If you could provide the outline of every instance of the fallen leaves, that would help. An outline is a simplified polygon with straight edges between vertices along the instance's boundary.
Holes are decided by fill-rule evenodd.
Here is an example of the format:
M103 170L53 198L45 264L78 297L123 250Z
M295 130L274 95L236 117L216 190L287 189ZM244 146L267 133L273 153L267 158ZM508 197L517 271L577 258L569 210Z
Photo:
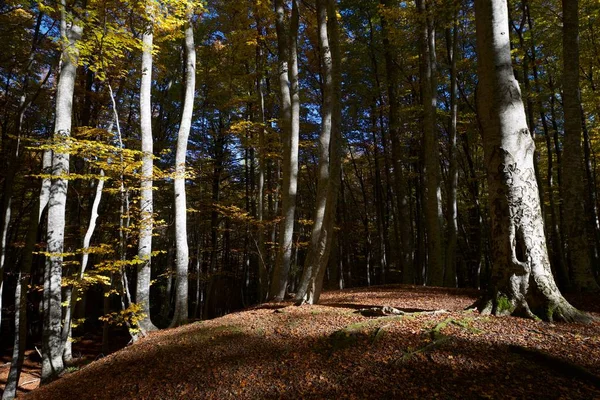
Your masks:
M294 398L338 398L342 399L391 398L599 398L600 389L588 380L570 376L528 357L510 352L510 346L522 346L577 365L600 377L600 322L588 325L568 324L552 324L510 317L484 317L463 310L473 302L477 293L473 291L409 286L384 286L323 293L321 305L296 307L268 304L213 320L155 333L133 345L109 356L30 394L32 399L49 399L212 398L217 399ZM385 309L400 310L377 317L365 317L354 311L362 309ZM332 337L353 339L338 348L332 349ZM442 314L432 312L439 309L449 310ZM413 355L399 363L408 352Z

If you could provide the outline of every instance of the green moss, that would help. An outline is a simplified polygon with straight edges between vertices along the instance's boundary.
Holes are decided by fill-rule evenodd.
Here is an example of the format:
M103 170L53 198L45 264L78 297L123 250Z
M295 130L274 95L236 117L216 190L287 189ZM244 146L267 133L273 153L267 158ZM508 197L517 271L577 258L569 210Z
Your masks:
M499 314L509 314L514 310L514 306L507 296L501 295L496 298L496 313Z

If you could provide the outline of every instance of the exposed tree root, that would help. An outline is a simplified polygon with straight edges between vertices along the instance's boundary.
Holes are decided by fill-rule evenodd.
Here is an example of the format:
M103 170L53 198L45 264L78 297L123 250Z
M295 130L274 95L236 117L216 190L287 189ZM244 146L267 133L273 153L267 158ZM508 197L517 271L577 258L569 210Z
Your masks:
M387 305L383 305L385 306L377 307L365 308L357 310L356 312L364 316L369 317L377 317L396 316L419 315L431 315L444 314L449 312L442 309L440 310L428 311L406 312L396 308Z
M477 309L481 315L512 316L541 320L549 322L553 322L557 321L571 323L589 323L595 320L594 317L577 309L570 304L561 296L558 300L552 301L545 301L544 304L536 307L531 307L529 302L525 298L517 299L510 299L503 295L499 295L492 298L486 296L479 299L472 305L466 308L469 310Z

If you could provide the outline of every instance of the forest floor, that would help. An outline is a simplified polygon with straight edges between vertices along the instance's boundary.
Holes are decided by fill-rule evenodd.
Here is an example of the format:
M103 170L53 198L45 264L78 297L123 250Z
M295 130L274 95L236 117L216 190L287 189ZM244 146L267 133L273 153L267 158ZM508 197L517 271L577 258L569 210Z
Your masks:
M294 306L290 303L265 304L219 318L154 333L132 345L68 374L47 386L30 391L26 398L37 399L223 399L298 398L331 399L395 398L478 399L542 398L547 399L600 399L600 321L585 325L542 322L511 317L492 317L465 310L477 296L476 291L393 285L323 293L319 306ZM600 303L597 296L579 296L569 298L574 304L600 318ZM404 311L406 315L366 317L356 310L388 305ZM25 381L39 377L39 370L30 365ZM428 312L441 309L449 311L442 313ZM32 390L37 381L25 389Z

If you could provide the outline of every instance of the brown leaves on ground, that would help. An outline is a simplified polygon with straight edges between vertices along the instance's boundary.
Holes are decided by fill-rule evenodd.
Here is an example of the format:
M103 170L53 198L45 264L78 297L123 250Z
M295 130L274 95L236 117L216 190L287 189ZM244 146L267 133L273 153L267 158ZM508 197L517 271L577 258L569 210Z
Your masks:
M473 303L477 294L473 291L405 286L384 286L324 293L321 305L296 307L290 304L267 304L219 318L153 334L138 343L106 357L43 388L32 391L27 397L34 399L173 399L211 398L215 399L300 398L420 398L600 398L600 388L592 376L600 376L600 323L596 321L588 325L547 323L510 317L486 317L463 309ZM574 375L562 363L558 366L512 351L515 345L534 350L588 371L593 379ZM355 310L386 305L415 314L380 317L364 317ZM448 313L418 313L444 308ZM577 305L586 306L580 298Z

